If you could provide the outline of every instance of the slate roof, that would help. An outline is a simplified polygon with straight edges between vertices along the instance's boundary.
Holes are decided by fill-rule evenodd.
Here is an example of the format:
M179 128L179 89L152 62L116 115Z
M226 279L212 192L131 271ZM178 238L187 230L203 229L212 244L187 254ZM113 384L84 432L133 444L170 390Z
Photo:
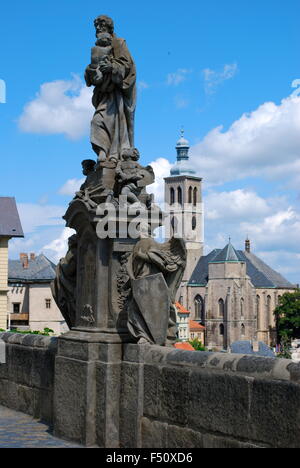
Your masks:
M213 258L210 263L214 263L233 262L240 262L241 260L238 253L230 242L228 243L224 249L217 254L216 257Z
M24 268L20 260L9 260L8 269L8 280L10 283L15 282L48 282L53 280L56 275L55 271L56 267L48 258L41 254L33 260L29 259L28 262L28 268Z
M15 198L9 197L0 197L0 237L24 237L24 236L19 216L16 204Z
M255 288L295 288L296 286L287 281L281 274L277 272L252 253L239 250L238 251L234 249L234 254L239 260L246 263L246 268L247 274L250 278L252 283ZM209 263L222 262L231 261L226 259L226 252L228 252L228 245L223 250L219 249L215 249L207 255L201 257L189 281L189 286L206 286L208 281L208 267ZM230 255L233 253L230 248ZM229 258L234 258L230 256Z

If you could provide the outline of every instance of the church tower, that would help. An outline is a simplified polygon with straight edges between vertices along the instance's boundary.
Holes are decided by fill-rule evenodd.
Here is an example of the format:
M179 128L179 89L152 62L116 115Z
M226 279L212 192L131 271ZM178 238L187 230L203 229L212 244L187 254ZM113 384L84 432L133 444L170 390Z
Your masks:
M170 177L165 178L165 202L169 209L170 215L169 219L170 227L170 233L182 238L186 241L187 255L187 265L183 279L183 284L187 284L200 258L203 254L204 236L203 208L202 201L202 179L196 176L196 172L189 160L189 143L184 137L184 132L182 129L181 136L176 146L177 156L177 163L171 168Z

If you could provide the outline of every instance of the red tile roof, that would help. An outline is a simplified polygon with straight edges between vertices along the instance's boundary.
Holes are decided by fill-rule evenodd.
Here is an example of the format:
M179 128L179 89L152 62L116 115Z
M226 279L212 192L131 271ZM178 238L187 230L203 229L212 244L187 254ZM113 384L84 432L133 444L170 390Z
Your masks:
M190 331L204 331L205 329L205 327L199 324L199 323L192 320L190 320L189 323L190 327Z
M174 345L174 346L176 349L187 350L191 351L195 351L195 349L189 344L191 343L185 342L179 342Z
M179 302L176 302L176 305L175 303L178 313L186 314L190 314L190 312L183 307Z

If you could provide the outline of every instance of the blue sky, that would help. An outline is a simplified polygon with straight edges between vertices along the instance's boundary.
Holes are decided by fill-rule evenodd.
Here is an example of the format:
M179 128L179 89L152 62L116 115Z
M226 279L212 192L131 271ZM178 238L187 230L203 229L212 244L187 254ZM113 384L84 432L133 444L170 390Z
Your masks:
M55 260L64 250L66 234L61 219L72 192L81 177L80 160L92 156L89 141L89 119L92 111L89 94L82 82L84 70L90 59L90 49L94 42L93 18L102 13L113 17L117 35L125 38L137 65L139 94L136 118L136 141L144 163L154 163L160 185L175 159L175 145L182 125L191 144L191 158L204 182L206 219L205 230L207 250L224 246L230 235L236 248L243 248L245 236L249 235L255 252L292 281L300 284L300 208L300 96L289 97L296 89L291 86L300 76L299 44L300 40L299 20L300 2L292 0L242 0L179 1L125 2L116 0L107 6L88 0L29 0L25 2L17 1L1 5L1 23L0 34L1 54L0 77L7 85L7 103L0 105L1 166L0 196L16 196L26 235L25 241L12 241L10 256L16 257L20 250L42 251ZM157 197L161 198L161 188L157 185Z

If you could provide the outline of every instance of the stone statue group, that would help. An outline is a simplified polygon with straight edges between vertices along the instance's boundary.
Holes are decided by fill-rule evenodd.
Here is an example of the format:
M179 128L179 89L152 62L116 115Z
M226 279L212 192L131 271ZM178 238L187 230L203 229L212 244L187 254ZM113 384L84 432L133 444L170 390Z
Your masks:
M76 228L77 234L69 239L69 250L65 258L61 260L57 268L57 276L52 288L55 299L70 329L84 329L83 316L90 327L97 327L98 315L106 311L96 312L95 291L97 284L89 285L93 278L86 279L87 271L105 271L103 263L97 266L93 265L93 253L87 253L89 249L87 239L93 239L91 228L97 208L101 203L111 203L118 208L121 196L126 199L128 205L143 204L149 211L153 202L153 196L147 193L146 187L154 182L155 176L151 166L144 167L139 164L140 154L134 143L134 121L136 105L136 67L125 41L115 36L113 19L103 15L95 18L96 42L91 51L91 60L85 71L86 86L94 88L92 101L95 111L91 124L91 144L97 160L87 159L82 162L83 172L87 179L76 194L65 216L68 226ZM126 328L132 340L140 344L151 343L162 345L173 343L176 339L175 295L181 281L186 262L186 251L184 243L181 239L172 239L163 244L156 243L149 228L149 236L128 244L128 251L116 255L109 244L101 244L101 248L108 251L108 258L113 258L117 265L112 267L113 271L117 271L118 288L114 290L115 276L112 272L107 285L112 295L119 294L117 311L113 300L108 298L107 305L115 311L106 314L114 316L114 326L118 332L118 314L126 317ZM89 311L90 321L82 310ZM88 229L90 238L85 233Z

